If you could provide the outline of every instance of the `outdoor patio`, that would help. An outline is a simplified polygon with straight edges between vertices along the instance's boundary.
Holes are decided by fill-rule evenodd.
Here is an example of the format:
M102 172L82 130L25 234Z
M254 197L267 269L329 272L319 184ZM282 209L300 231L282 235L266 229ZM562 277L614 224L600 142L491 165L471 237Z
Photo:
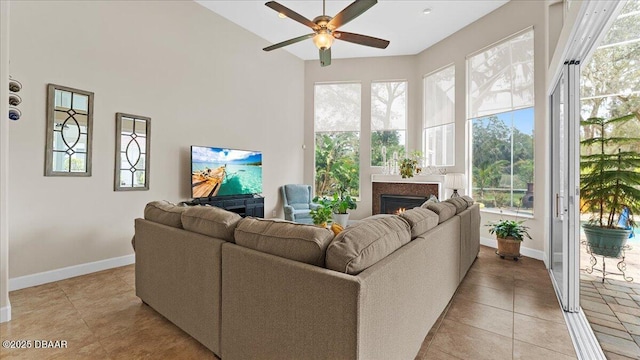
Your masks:
M581 305L600 344L608 359L640 359L640 245L636 236L630 244L632 248L625 252L626 276L634 279L630 282L623 280L621 275L607 274L603 283L601 273L597 271L588 274L586 268L590 266L590 257L585 244L581 244L580 287ZM623 259L605 258L607 272L619 272L617 264ZM596 256L597 262L593 269L602 269L603 256Z

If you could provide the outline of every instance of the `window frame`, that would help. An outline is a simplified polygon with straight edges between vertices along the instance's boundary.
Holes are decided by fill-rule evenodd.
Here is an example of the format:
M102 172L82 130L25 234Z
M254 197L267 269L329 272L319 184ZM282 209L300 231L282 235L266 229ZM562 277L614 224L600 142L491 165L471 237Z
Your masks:
M401 144L406 154L408 146L408 128L409 106L409 81L406 79L402 79L398 80L375 80L370 83L370 128L369 141L371 156L369 167L374 168L383 168L385 165L373 165L373 148L372 137L374 132L399 131L404 131L404 142ZM379 84L382 83L404 83L405 87L404 96L405 100L404 113L404 129L392 129L374 130L373 125L373 93L372 89L374 84ZM391 155L387 152L387 159L390 159Z
M358 201L361 197L362 184L361 179L362 170L360 164L362 153L360 144L362 139L362 81L337 81L335 82L318 82L314 83L313 104L313 184L313 193L316 194L318 189L316 189L317 163L316 165L316 141L318 133L326 134L327 133L357 133L358 139L358 143L357 152L359 160L357 164L358 168L358 185L357 190L358 196L354 196ZM359 91L360 102L359 107L359 129L356 131L348 130L350 131L318 131L316 119L317 115L316 111L317 107L317 90L318 86L325 86L328 85L359 85Z

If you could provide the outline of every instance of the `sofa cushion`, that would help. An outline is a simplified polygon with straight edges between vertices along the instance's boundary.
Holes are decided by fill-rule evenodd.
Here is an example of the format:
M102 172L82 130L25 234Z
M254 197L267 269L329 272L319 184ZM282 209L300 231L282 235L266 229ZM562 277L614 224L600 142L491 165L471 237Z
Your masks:
M467 201L463 199L460 197L455 197L445 200L445 201L452 204L456 207L456 214L458 214L467 209L468 205Z
M161 200L163 201L154 201L147 204L144 210L144 219L176 228L182 228L181 213L188 208L185 206L179 206L167 201Z
M347 228L339 234L329 246L326 252L326 268L353 275L357 274L378 262L411 240L411 234L408 222L399 216L391 216L382 218L363 220Z
M284 221L259 219L255 218L244 218L239 221L235 231L235 240L236 244L259 251L297 261L319 266L323 266L327 247L335 236L331 230L311 225L301 224Z
M194 206L188 208L182 213L181 218L182 224L185 230L186 230L232 242L234 241L234 232L238 222L243 218L240 215L214 206Z
M409 223L411 230L411 239L414 239L429 230L437 226L439 221L439 217L437 214L430 210L419 207L407 210L400 215L403 218Z
M467 195L460 197L467 202L467 205L468 207L474 204L474 199Z
M444 201L443 202L427 204L427 208L435 213L439 215L439 224L453 217L456 213L456 207L452 204L448 202Z

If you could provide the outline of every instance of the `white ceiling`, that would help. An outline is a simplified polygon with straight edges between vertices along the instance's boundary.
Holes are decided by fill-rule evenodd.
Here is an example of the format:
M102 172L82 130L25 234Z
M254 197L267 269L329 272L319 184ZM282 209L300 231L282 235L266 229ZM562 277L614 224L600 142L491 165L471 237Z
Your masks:
M332 50L332 58L345 58L408 55L416 54L436 43L508 2L510 0L380 0L377 4L359 17L339 29L343 31L362 34L389 40L390 44L387 49L377 49L341 41L335 41ZM265 39L265 46L314 32L305 26L289 18L279 19L277 12L265 6L266 0L259 1L249 0L194 0L202 5L220 15ZM311 20L322 13L322 0L293 1L287 0L277 0L283 5ZM318 59L318 51L311 39L273 51L287 51L304 60ZM326 3L326 15L334 16L353 1L329 0ZM427 7L432 10L430 14L422 14Z

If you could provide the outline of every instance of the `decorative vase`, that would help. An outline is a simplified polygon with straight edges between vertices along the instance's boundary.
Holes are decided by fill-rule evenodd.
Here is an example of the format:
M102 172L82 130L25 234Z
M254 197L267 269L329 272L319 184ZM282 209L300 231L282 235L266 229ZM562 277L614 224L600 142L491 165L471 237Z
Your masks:
M338 223L339 224L344 228L346 228L348 224L349 215L348 213L344 214L338 214L334 213L333 215L332 213L333 221L334 223Z
M498 249L496 253L502 258L508 257L512 257L516 261L520 256L520 246L522 241L515 240L511 237L505 238L501 238L497 238L498 245Z
M621 256L621 252L626 243L632 230L622 229L618 229L600 228L602 227L586 224L582 225L587 239L587 243L590 248L592 253L595 254L607 257L613 257L617 258Z

